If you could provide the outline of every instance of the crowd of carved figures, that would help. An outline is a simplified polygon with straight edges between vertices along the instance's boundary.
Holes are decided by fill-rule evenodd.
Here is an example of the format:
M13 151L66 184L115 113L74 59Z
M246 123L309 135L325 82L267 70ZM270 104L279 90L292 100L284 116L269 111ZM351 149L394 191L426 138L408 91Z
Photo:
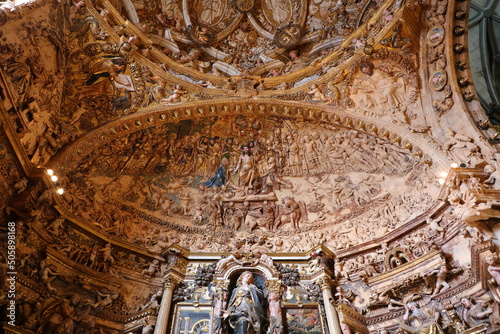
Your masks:
M432 171L402 148L363 132L325 124L319 129L308 122L297 122L290 119L267 118L263 119L252 116L222 116L173 124L156 131L148 129L134 132L125 137L119 137L93 151L78 167L79 172L69 172L64 181L69 194L64 199L68 209L103 232L139 244L154 247L156 232L169 233L169 239L178 238L182 248L203 250L230 249L226 240L218 240L220 235L233 241L239 232L251 232L261 235L270 235L275 245L274 251L304 251L322 239L333 249L343 249L354 245L355 239L362 242L384 235L403 223L411 216L424 211L430 203L430 196L438 189L416 182L416 177L433 179ZM387 182L389 176L414 188L414 192L397 195ZM363 224L366 219L378 222L371 225ZM106 199L116 205L102 206ZM369 214L365 211L369 206L372 210ZM335 230L326 227L335 224ZM202 231L204 236L194 236Z
M223 271L229 264L244 264L275 266L281 273L286 289L281 297L285 301L300 294L306 303L311 297L312 286L300 284L300 277L328 267L337 282L334 295L335 303L345 305L366 316L375 316L393 311L401 322L398 330L410 331L420 328L433 328L438 331L449 332L453 329L457 331L482 326L490 331L499 326L499 307L495 296L500 278L500 259L491 246L488 236L473 227L466 227L456 216L457 207L450 201L451 206L439 217L428 217L421 221L418 229L395 240L383 243L372 252L339 258L325 258L321 255L314 255L307 265L296 267L285 267L273 261L266 253L286 251L305 251L320 243L328 244L329 237L321 232L309 232L295 241L302 245L284 249L264 236L237 240L228 250L235 248L239 250L207 267L203 265L189 269L196 273L196 285L183 287L174 294L174 300L188 302L194 298L193 292L199 287L209 286L215 271ZM22 297L19 302L24 329L42 328L41 332L55 330L60 324L51 320L54 313L67 318L71 329L68 333L98 333L104 330L96 328L91 316L104 311L114 313L126 312L130 314L148 309L158 309L161 297L161 290L151 291L147 294L128 291L123 291L97 286L82 277L72 275L55 263L52 256L36 252L21 254L18 270L26 279L36 281L47 294L36 302L28 297ZM175 266L177 260L135 259L135 266L127 266L124 251L104 242L94 244L87 238L88 252L82 242L86 239L82 234L68 238L70 222L50 210L37 211L53 200L39 187L34 187L38 196L32 197L29 205L42 220L29 220L16 222L22 232L19 241L26 244L39 243L37 232L44 226L44 230L55 237L52 246L66 259L84 266L97 273L110 274L117 278L122 278L132 270L143 277L162 277L168 270L169 263ZM448 244L457 234L474 246L492 250L489 255L479 260L484 264L492 291L472 296L460 294L451 300L451 304L445 304L442 298L449 291L455 291L477 273L477 264L463 260L454 261L445 254L454 243ZM427 265L425 270L418 270L401 276L388 285L378 287L375 278L414 261L431 255L432 263ZM189 248L189 240L162 235L156 242L159 254L173 242ZM362 240L365 233L352 228L358 224L346 223L346 231L338 233L348 235L345 241ZM477 186L486 191L495 180L483 175ZM463 185L456 182L456 176L450 188L475 190L467 179ZM84 293L70 295L67 290L67 283L77 284ZM268 294L270 317L276 316L274 295ZM472 170L476 173L485 173L479 168L464 170L473 178ZM217 241L206 237L203 241L209 244ZM389 226L382 236L397 226ZM491 171L495 167L487 165L486 171ZM368 294L364 286L373 287ZM391 207L409 207L406 205L391 205ZM367 237L366 241L373 240L376 235ZM340 252L343 247L332 247ZM222 245L217 245L218 250L223 250ZM145 323L144 328L153 328ZM390 331L398 331L394 326Z
M455 333L483 328L486 333L500 329L500 264L496 220L499 216L500 155L487 156L482 142L448 121L441 135L420 112L423 95L429 95L437 118L447 117L458 100L451 81L453 67L459 71L458 84L466 101L473 99L464 72L466 54L459 21L466 15L456 8L453 51L456 57L450 60L445 40L451 37L449 1L394 1L385 6L381 1L281 0L245 1L204 0L196 1L103 1L38 1L17 9L9 2L0 4L0 58L2 130L0 134L0 222L15 217L17 250L17 325L32 333L118 334L126 318L137 322L135 333L152 334L170 272L184 272L188 279L173 285L173 305L211 306L213 312L212 333L223 334L234 319L228 314L238 308L228 288L214 279L237 266L276 273L277 280L266 287L261 277L243 272L239 284L233 275L234 291L267 287L262 333L282 334L294 316L282 305L297 305L297 314L316 308L309 330L322 330L318 316L325 320L331 302L339 312L346 307L365 319L371 333ZM438 164L411 145L365 127L266 115L272 112L206 116L108 135L93 147L92 153L74 158L72 145L94 129L145 109L179 106L226 97L285 99L317 107L331 108L410 130L422 142L456 163L440 192L436 177ZM61 196L39 179L24 174L30 164L45 167L59 155L74 159L59 181L66 191ZM397 13L423 7L427 35L421 44ZM273 259L273 254L307 253L311 256L298 264ZM424 51L428 81L419 78L417 47ZM185 252L212 254L213 262L186 261ZM329 272L332 280L311 282L310 276ZM340 323L343 333L361 333L349 322ZM5 249L0 249L0 278L4 279ZM333 297L326 301L322 290L330 283ZM8 299L1 289L0 310L4 310ZM311 251L322 246L334 253ZM126 14L128 21L122 20L115 10ZM16 138L21 145L13 149Z
M283 11L281 19L273 18L273 4L259 5L256 14L246 17L231 6L221 6L219 12L205 15L193 7L206 5L202 2L183 10L181 2L171 1L158 7L148 4L140 9L130 9L136 28L117 22L105 3L95 5L100 14L98 18L92 16L93 9L80 2L58 7L59 17L68 17L67 31L51 25L51 21L32 15L27 21L14 25L20 34L2 40L2 66L10 69L5 73L13 88L8 91L14 102L7 106L15 115L17 131L32 162L37 165L45 165L51 156L83 132L151 103L165 104L186 102L201 96L159 74L160 68L187 81L215 88L212 83L196 81L151 55L151 47L158 48L181 68L192 68L202 73L212 72L216 75L251 75L263 77L291 73L318 62L337 48L340 42L373 14L380 5L376 2L343 2L325 1L310 4L300 1L290 2L295 7ZM406 124L413 116L405 110L415 99L416 79L411 59L377 51L372 59L352 65L354 70L347 74L349 85L339 83L347 75L341 71L330 81L304 86L302 97L307 101L350 107L354 104L365 111L374 109L379 117L385 117L383 110L392 109L395 118ZM325 74L351 56L381 29L389 20L402 3L394 3L377 22L370 24L362 38L354 39L352 47L344 48L341 56L322 66ZM294 27L305 34L300 45L284 54L279 47L282 42L274 37L284 21L288 22L293 15L300 16L302 27ZM204 36L212 36L228 29L233 30L226 38L197 45L185 40L193 38L193 31L208 31ZM385 101L370 98L370 82L383 80L389 98ZM338 40L315 48L312 42L319 38ZM133 33L135 29L155 37L147 41ZM141 57L149 58L157 67L140 64ZM316 78L315 74L296 82L296 86ZM259 90L283 88L270 85ZM230 79L227 86L220 84L217 88L231 88ZM363 99L356 96L356 92L365 92ZM235 84L242 89L245 80ZM123 4L113 3L120 10ZM390 49L400 49L392 43ZM164 47L166 38L170 48ZM238 54L239 60L229 54Z
M279 271L284 288L281 294L268 293L269 320L273 326L273 317L280 313L279 301L286 302L297 300L302 303L325 302L314 293L316 286L301 283L301 278L326 269L330 270L336 283L333 303L344 305L368 317L392 312L402 323L397 327L392 326L391 332L414 330L423 326L434 326L447 333L453 329L458 331L479 326L492 330L499 326L499 307L494 295L484 292L473 297L459 294L447 306L441 297L452 290L457 292L459 287L477 273L475 268L468 262L451 261L443 252L447 242L441 232L430 229L426 225L435 225L459 233L457 229L450 228L452 224L463 224L455 220L447 220L451 213L438 218L427 218L420 229L395 242L384 243L372 253L346 258L339 258L327 256L321 252L313 253L308 261L302 265L282 265L272 260L265 252L271 250L270 245L263 240L257 241L252 245L240 245L241 250L210 264L200 264L187 268L187 274L194 277L193 283L179 285L174 294L173 302L185 302L196 301L195 290L205 287L208 296L214 275L233 265L274 268ZM94 286L95 282L82 277L72 276L63 268L57 269L52 256L35 252L21 256L19 271L26 279L39 282L47 292L36 302L27 296L20 298L19 305L23 328L40 332L61 330L61 321L55 321L54 314L63 317L69 333L102 333L103 329L97 329L92 317L104 311L119 314L123 312L130 314L150 309L158 310L162 296L161 289L140 294L136 291L123 291ZM97 272L103 271L93 263L92 256L105 265L108 271L113 267L124 275L131 275L130 268L124 267L123 256L118 255L119 251L108 243L103 246L94 246L95 252L91 252L86 260L82 260L68 251L58 247L61 254L69 260L77 262ZM161 277L167 273L169 266L178 266L177 255L170 255L164 260L153 259L150 263L144 262L142 269L136 265L135 272L146 277ZM389 285L378 286L374 278L410 263L420 257L429 259L424 268L408 269ZM497 289L500 281L500 261L495 251L482 259L493 289ZM27 225L21 237L23 241L39 242L33 231L38 229L34 220ZM77 284L80 294L70 294L66 288L69 282ZM491 243L476 239L473 244L487 249ZM213 295L213 306L217 309L217 304L221 295ZM470 233L463 238L474 239ZM279 323L274 321L274 326L279 328ZM116 333L107 329L105 333ZM365 287L372 287L367 293ZM145 324L143 328L152 328Z
M334 258L324 258L320 255L314 256L306 266L284 267L274 262L266 253L288 251L302 251L313 248L319 243L328 244L334 235L329 236L321 232L310 231L296 239L296 244L289 248L282 248L265 236L236 240L227 250L240 249L228 257L222 259L208 267L199 266L189 270L196 272L196 285L177 290L173 300L192 301L194 289L210 285L214 271L223 271L230 263L274 266L279 270L286 289L283 295L278 297L285 300L299 294L305 303L310 299L313 287L300 285L300 275L309 275L328 266L337 282L334 297L337 304L343 304L368 317L395 311L402 323L400 330L412 331L419 326L440 328L445 332L481 326L491 330L499 325L499 308L494 295L500 280L500 261L494 251L482 260L489 276L493 294L485 293L472 296L458 295L446 309L441 297L449 291L454 291L473 275L477 275L476 269L467 261L453 261L443 254L449 241L458 233L473 246L490 245L487 237L476 228L464 226L456 216L457 206L450 206L445 213L437 217L428 217L420 222L420 228L398 239L381 244L375 251L350 257ZM67 318L71 329L68 333L100 333L103 329L97 329L91 317L102 312L133 314L142 310L159 308L161 289L144 293L116 290L96 285L83 277L69 273L46 254L36 252L21 254L18 270L26 279L36 281L47 294L36 302L26 296L20 299L21 318L25 329L41 328L49 332L61 325L50 320L55 313ZM41 227L54 237L51 246L68 261L80 264L97 273L109 274L119 279L130 275L130 270L145 278L162 277L168 270L169 263L175 266L176 260L161 261L157 259L136 258L127 264L126 254L120 248L104 242L94 243L82 234L67 234L71 223L53 211L42 208L54 201L41 187L34 187L36 196L30 196L27 205L33 209L33 216L38 215L37 219L16 222L21 232L19 241L27 245L40 243L37 234ZM434 262L423 271L419 270L401 277L388 286L382 286L377 291L373 278L431 254ZM202 241L208 244L218 242L209 237L201 241L188 240L187 235L176 237L169 233L161 233L162 238L154 241L160 254L171 244L176 243L195 250L202 249ZM464 172L469 174L463 185L455 181L459 176L451 179L451 189L463 189L476 190L469 184L474 176L471 172L484 173L477 186L486 191L497 180L479 168L469 169ZM348 223L344 224L347 231L334 234L347 234L346 242L353 240L361 240L366 233L352 228L362 223ZM80 294L69 294L67 287L70 282L82 288ZM274 298L270 293L268 307L274 309ZM373 286L368 295L362 286ZM382 236L398 226L389 226ZM483 168L488 172L495 168L491 165ZM377 235L367 236L366 241L374 239ZM391 205L390 207L408 207L408 205ZM220 245L215 245L219 251L225 249ZM344 247L332 247L340 252ZM144 328L153 328L145 323ZM104 332L112 333L109 329Z

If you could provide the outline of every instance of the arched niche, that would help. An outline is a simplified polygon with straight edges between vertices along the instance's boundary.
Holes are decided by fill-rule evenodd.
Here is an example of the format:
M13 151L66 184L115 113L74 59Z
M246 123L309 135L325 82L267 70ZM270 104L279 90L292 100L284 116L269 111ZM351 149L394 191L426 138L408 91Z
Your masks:
M231 280L234 276L246 271L258 273L263 276L264 279L268 281L274 281L279 280L280 273L276 268L269 265L265 263L260 263L255 266L243 265L243 266L234 262L226 266L222 272L218 273L214 276L214 280L222 280L227 281Z

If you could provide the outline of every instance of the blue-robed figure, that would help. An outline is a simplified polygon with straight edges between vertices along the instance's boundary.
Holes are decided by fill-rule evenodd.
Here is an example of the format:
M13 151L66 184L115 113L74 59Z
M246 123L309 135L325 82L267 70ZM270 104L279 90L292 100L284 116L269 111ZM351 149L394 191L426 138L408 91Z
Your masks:
M262 290L254 284L253 275L250 271L245 271L240 276L237 287L233 291L224 317L228 319L229 324L233 330L233 334L264 334L268 321L265 315L264 305L263 307L264 298Z
M227 168L229 164L229 160L227 158L223 158L220 165L217 168L214 175L206 182L204 182L204 185L208 187L215 187L213 186L219 187L224 186L227 180Z

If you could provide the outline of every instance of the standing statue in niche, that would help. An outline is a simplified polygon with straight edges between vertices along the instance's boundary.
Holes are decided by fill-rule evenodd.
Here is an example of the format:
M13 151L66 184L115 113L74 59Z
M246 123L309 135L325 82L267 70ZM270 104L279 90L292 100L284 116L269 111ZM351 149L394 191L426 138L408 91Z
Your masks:
M233 291L227 309L224 313L224 318L227 318L229 324L233 330L233 334L263 334L268 321L265 315L265 311L263 306L264 296L262 290L254 284L253 275L251 272L246 271L242 273L237 282L237 286Z

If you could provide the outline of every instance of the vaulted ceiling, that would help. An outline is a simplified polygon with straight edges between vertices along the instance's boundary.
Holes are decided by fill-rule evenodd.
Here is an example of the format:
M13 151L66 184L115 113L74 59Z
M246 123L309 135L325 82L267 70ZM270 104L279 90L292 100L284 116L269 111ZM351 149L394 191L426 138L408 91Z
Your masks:
M216 258L213 254L256 251L280 255L309 252L322 243L358 279L350 288L367 291L360 282L365 261L374 265L376 275L395 269L384 265L386 253L395 248L407 249L411 260L429 254L427 268L452 260L471 269L471 275L454 276L454 294L483 283L485 271L475 254L486 251L485 240L495 233L498 183L482 184L500 167L499 134L488 120L474 86L477 67L468 57L468 2L428 1L233 0L161 1L102 0L73 2L44 1L5 3L0 7L0 124L0 198L1 218L28 225L20 237L23 285L29 293L50 300L52 291L33 282L42 260L57 265L60 275L53 283L59 295L73 290L99 303L96 288L120 290L120 300L104 311L95 306L97 317L114 321L101 326L122 330L149 294L160 285L159 272L147 273L148 264L161 263L163 270L170 265L163 256L167 250ZM390 311L383 307L369 314L382 322ZM87 254L98 254L105 265L94 264ZM463 235L458 232L468 223L474 224ZM468 249L463 242L469 240L479 247ZM490 228L477 222L493 219Z
M5 109L9 110L10 128L27 167L51 168L58 179L53 186L66 190L57 205L60 213L100 235L151 248L157 243L151 236L159 231L177 241L187 231L210 234L222 232L229 239L198 243L198 249L229 250L243 232L261 233L278 239L296 229L291 222L277 218L292 199L303 207L304 231L330 232L332 222L345 225L382 215L388 231L426 211L438 197L440 173L447 172L452 161L471 167L493 152L491 147L478 148L485 141L475 124L459 122L461 110L478 111L467 82L458 84L455 63L466 62L466 56L460 50L450 51L463 32L447 32L443 25L449 14L448 4L440 0L424 8L416 3L361 1L210 1L165 1L161 3L123 1L79 2L64 7L36 1L18 20L15 10L6 13L3 52L5 91ZM223 212L234 210L254 213L259 225L235 228ZM250 146L252 179L242 169L243 146ZM415 203L415 212L386 213L402 201ZM468 132L468 147L455 149L456 133ZM275 217L264 223L264 201L272 204ZM120 221L132 221L147 217L147 222L118 228ZM293 249L289 235L282 251ZM360 242L376 237L378 232L371 231ZM214 179L222 168L224 180L216 183ZM428 16L428 24L418 24L420 16ZM265 225L281 224L280 229ZM62 23L55 19L67 17ZM485 119L479 114L471 117Z

